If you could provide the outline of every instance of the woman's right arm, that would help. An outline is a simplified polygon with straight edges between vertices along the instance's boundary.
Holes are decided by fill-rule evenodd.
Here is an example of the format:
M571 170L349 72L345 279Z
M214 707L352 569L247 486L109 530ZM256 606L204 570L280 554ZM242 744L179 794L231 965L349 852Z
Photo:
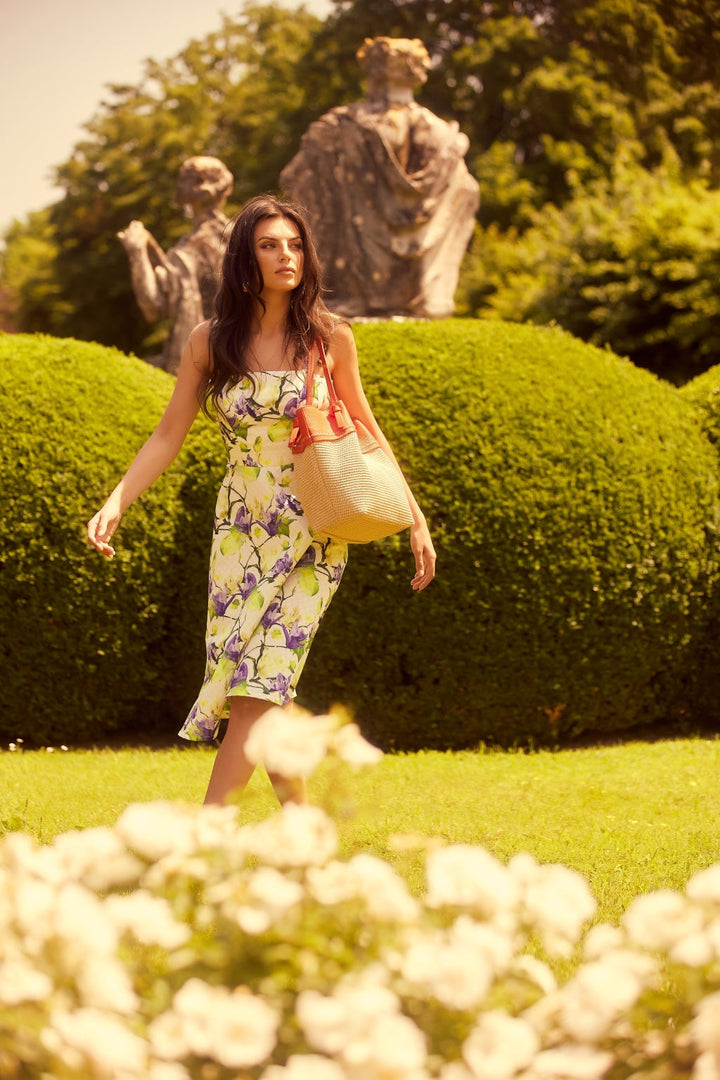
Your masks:
M121 516L134 500L156 480L176 457L199 410L199 394L207 379L210 368L209 337L209 322L194 328L183 353L173 394L158 425L138 453L124 476L101 508L88 523L87 534L90 545L110 559L115 552L109 542L119 523Z

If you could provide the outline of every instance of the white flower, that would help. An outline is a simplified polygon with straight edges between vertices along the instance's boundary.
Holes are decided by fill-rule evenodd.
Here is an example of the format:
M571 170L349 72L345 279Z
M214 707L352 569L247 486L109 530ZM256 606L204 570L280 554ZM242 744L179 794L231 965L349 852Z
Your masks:
M114 956L88 952L81 960L78 966L75 979L83 1004L90 1007L128 1015L134 1012L139 1004L128 969Z
M614 1061L611 1052L598 1051L590 1047L569 1045L539 1052L535 1059L532 1068L532 1077L541 1080L601 1080Z
M242 990L230 991L226 986L211 986L196 978L191 978L174 997L172 1008L182 1024L177 1040L178 1045L184 1040L192 1053L208 1057L229 1068L249 1067L261 1064L272 1052L275 1046L278 1016L262 999ZM163 1043L167 1049L172 1047L173 1028L169 1024L151 1032L151 1038L160 1055Z
M584 939L583 946L583 957L588 960L599 959L611 952L625 945L625 936L619 928L606 924L597 924L589 929Z
M244 826L240 831L242 841L248 852L259 857L268 864L281 867L324 865L336 852L338 843L336 825L319 807L287 803L280 812L257 824Z
M148 1076L148 1080L191 1080L190 1074L185 1067L177 1063L161 1062L156 1062L150 1065Z
M61 1052L67 1048L80 1054L91 1067L102 1075L113 1077L126 1074L145 1077L147 1067L147 1047L144 1041L128 1029L122 1021L99 1010L91 1008L78 1008L71 1013L58 1011L51 1013L49 1027L42 1032L41 1038L45 1046L52 1052Z
M298 1021L310 1045L315 1049L328 1054L337 1054L351 1043L365 1036L379 1017L399 1013L399 1001L394 993L381 985L355 985L340 983L331 996L326 996L314 990L303 991L297 996L295 1010Z
M152 803L132 804L126 808L120 816L115 826L116 831L126 845L142 857L151 862L155 862L164 856L176 852L190 852L194 849L193 824L189 814L176 804L168 801L157 801Z
M557 981L550 967L542 961L528 954L523 954L513 960L512 971L529 979L539 987L544 994L549 994L557 989Z
M118 887L126 887L136 883L139 875L144 869L144 864L129 852L114 830L106 827L97 827L81 830L75 830L62 834L55 839L53 847L64 867L67 876L81 882L93 891L102 892Z
M297 882L289 878L272 867L261 867L252 876L249 883L249 890L250 896L264 904L272 910L282 912L296 905L302 901L304 893L302 886Z
M152 1051L156 1056L172 1061L183 1058L190 1052L190 1046L186 1037L187 1023L174 1009L169 1009L152 1020L148 1027L148 1037Z
M69 883L55 895L53 916L50 921L51 933L64 939L66 951L83 958L91 951L107 954L115 954L120 937L100 898L78 884Z
M691 1075L691 1080L720 1080L720 1064L712 1053L704 1052L696 1058Z
M440 907L445 905L473 907L488 918L505 909L513 909L518 901L519 889L513 877L501 863L482 848L462 844L449 846L429 853L426 868L427 885L426 904L430 907Z
M256 936L264 933L272 926L272 919L268 911L250 906L246 905L241 905L234 910L234 917L237 923L244 933L250 936Z
M276 1035L279 1019L275 1011L259 997L237 990L223 997L216 1006L213 1022L215 1047L211 1057L228 1068L248 1067L261 1064L270 1056L276 1045Z
M715 1060L716 1069L720 1072L720 992L715 992L702 999L695 1007L696 1016L691 1025L691 1032L700 1050L712 1054Z
M686 895L691 899L699 903L718 904L720 900L720 862L695 874L688 883L686 889Z
M324 906L342 903L358 897L358 882L356 877L348 871L348 863L334 860L321 867L312 867L308 869L306 878L308 891L312 898Z
M714 918L704 927L704 935L712 946L714 953L716 959L720 959L720 918Z
M331 1054L338 1053L346 1043L353 1027L352 1019L343 1001L338 998L324 995L314 990L304 990L297 996L295 1010L298 1021L308 1042L314 1049Z
M561 990L560 1020L565 1031L579 1042L594 1042L605 1036L616 1017L632 1007L648 984L652 982L656 973L655 964L651 958L634 954L628 951L616 951L603 960L590 962L579 968L576 974Z
M26 1002L39 1002L49 997L53 990L53 982L47 973L36 969L26 959L19 957L14 957L0 960L0 1004L11 1007Z
M349 1069L351 1077L358 1074L360 1068L368 1071L362 1075L378 1076L380 1080L414 1076L425 1064L427 1053L425 1036L410 1018L400 1014L375 1016L364 1032L360 1033L344 1047L340 1056Z
M11 898L15 923L19 932L23 936L26 948L32 954L38 950L51 932L49 928L53 919L57 894L55 889L45 882L28 876L24 877L20 876Z
M530 1065L539 1049L539 1039L533 1028L523 1019L511 1017L498 1009L482 1014L462 1047L463 1057L476 1080L511 1080L521 1069Z
M354 767L377 764L384 756L382 751L368 742L362 735L356 723L348 723L339 728L331 737L330 746L341 760Z
M191 815L189 822L192 830L192 841L197 852L205 852L215 850L222 850L226 856L232 853L243 854L242 846L239 842L239 831L237 817L237 808L231 805L226 806L210 804L188 808Z
M710 964L716 955L716 950L710 935L704 932L699 932L683 938L672 947L668 955L671 962L697 968Z
M451 943L466 950L469 955L488 962L495 973L500 974L506 971L512 964L515 950L513 936L501 931L496 925L480 923L467 915L460 915L449 929L449 939Z
M262 1075L261 1080L346 1080L346 1074L339 1064L322 1056L313 1054L293 1055L289 1057L285 1066L275 1065L270 1066Z
M323 905L340 903L354 899L362 899L371 917L383 921L387 920L404 922L416 919L420 911L420 905L410 894L403 880L388 863L372 855L361 854L353 857L346 863L334 861L321 868L312 868L307 872L308 889L313 898Z
M594 915L597 905L586 881L579 873L559 864L539 865L528 855L518 855L509 862L509 869L522 886L522 904L527 922L540 936L546 950L553 955L568 956L578 939L584 923Z
M458 1061L453 1061L442 1066L439 1075L439 1080L474 1080L473 1075L464 1064Z
M449 1008L456 1009L469 1009L481 1005L485 999L492 982L493 970L486 955L481 952L474 952L462 944L451 941L449 935L438 932L418 935L412 938L402 961L401 974L404 979L423 990Z
M153 895L145 890L138 889L129 894L108 897L105 903L106 908L119 931L128 931L142 944L159 946L166 949L173 949L187 942L191 933L187 926L177 921L167 900Z
M665 889L635 898L621 920L631 941L635 944L653 951L667 951L682 939L701 931L704 922L702 913L680 894L672 890Z
M268 771L287 777L311 776L327 754L329 736L336 722L329 716L314 716L296 706L290 709L277 706L267 710L252 726L245 745L245 752L249 760L255 764L263 764Z

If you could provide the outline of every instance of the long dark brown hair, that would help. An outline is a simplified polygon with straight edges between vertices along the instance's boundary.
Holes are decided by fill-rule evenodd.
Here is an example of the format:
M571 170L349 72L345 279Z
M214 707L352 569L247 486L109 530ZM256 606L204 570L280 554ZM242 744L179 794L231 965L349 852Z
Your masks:
M204 411L216 408L224 386L236 384L243 376L251 374L249 345L258 303L265 310L261 295L262 276L254 251L254 235L256 224L267 219L281 217L291 222L297 229L303 245L304 261L302 280L292 291L285 332L285 347L291 349L294 365L298 367L319 336L326 346L335 323L321 297L320 266L304 211L292 202L267 194L252 198L241 210L232 226L222 266L222 278L215 300L215 314L211 321L209 334L211 358L211 370L202 393Z

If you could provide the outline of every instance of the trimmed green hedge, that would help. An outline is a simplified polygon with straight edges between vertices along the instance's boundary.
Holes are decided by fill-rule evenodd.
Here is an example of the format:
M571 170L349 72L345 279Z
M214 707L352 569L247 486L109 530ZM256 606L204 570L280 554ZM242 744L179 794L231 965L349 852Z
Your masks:
M691 690L696 712L717 722L720 717L720 662L718 658L718 641L720 637L720 589L714 589L710 596L704 612L708 632L697 642L693 664ZM699 427L716 451L720 469L720 365L716 365L686 384L679 392L682 399L694 407Z
M711 719L707 712L697 716L697 663L706 632L708 602L718 578L718 470L712 448L699 429L693 409L672 387L606 351L588 346L558 330L494 322L457 320L432 324L363 325L355 328L368 392L426 510L438 547L438 578L424 594L410 595L411 564L405 538L353 551L341 592L331 609L309 661L304 691L313 706L333 697L353 704L370 737L396 748L469 746L480 741L553 743L585 733L604 733L646 723Z
M139 735L169 730L194 696L202 674L207 564L215 491L223 472L221 450L209 424L196 424L181 455L165 475L126 515L119 530L116 557L109 562L96 554L85 540L85 523L104 500L158 420L173 388L172 378L137 359L97 345L41 336L1 335L0 340L1 441L0 468L0 739L24 738L27 743L75 743L117 732Z
M697 693L719 572L716 529L720 499L716 455L698 423L696 409L672 388L609 353L588 347L560 331L494 322L360 324L356 330L367 391L429 517L439 554L437 581L422 595L409 590L413 567L407 535L353 550L344 581L318 635L301 686L301 701L316 709L338 699L355 711L369 737L389 748L462 747L485 741L555 743L573 736L696 717L712 695ZM0 645L3 663L0 737L70 743L116 731L132 734L174 730L195 696L202 672L206 573L214 499L223 468L223 450L211 425L199 420L175 466L127 514L118 533L117 558L107 563L87 547L83 528L156 422L173 385L167 375L101 346L39 337L0 337L3 454L0 460Z

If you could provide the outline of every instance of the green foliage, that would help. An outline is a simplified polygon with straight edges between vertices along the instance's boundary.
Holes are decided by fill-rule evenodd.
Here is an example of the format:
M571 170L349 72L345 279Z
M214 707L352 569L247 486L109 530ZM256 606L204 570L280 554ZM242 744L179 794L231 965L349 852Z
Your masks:
M406 536L352 551L340 594L331 607L308 662L301 695L314 709L339 699L354 709L369 737L387 748L462 747L484 741L554 743L582 733L605 733L639 724L695 717L696 668L706 631L705 609L718 577L717 535L718 481L715 458L687 405L672 388L609 353L585 346L564 333L490 321L366 326L356 327L366 387L430 522L438 550L438 578L424 594L409 593L412 564ZM717 675L706 695L717 694ZM717 704L704 717L715 719Z
M62 290L57 274L57 262L58 250L49 209L30 214L25 222L15 221L5 234L5 250L0 255L0 274L7 294L6 305L11 312L15 321L28 331L49 333L62 331L65 318L71 310L71 305L62 299Z
M123 523L117 556L109 563L90 549L84 535L84 524L101 504L159 418L172 389L172 379L138 360L98 346L51 338L3 335L0 339L0 388L2 400L0 475L0 587L2 679L0 683L0 736L32 742L78 742L117 731L142 733L166 729L192 700L202 674L206 568L215 491L221 474L221 455L208 425L196 425L180 457L153 489L144 495Z
M439 555L438 578L424 594L411 593L412 561L407 534L353 550L342 586L321 628L301 684L301 701L319 709L336 700L352 707L370 738L387 747L462 747L487 742L549 743L661 721L713 720L717 713L717 674L698 687L716 594L718 487L716 456L691 407L674 389L608 353L583 345L563 332L487 321L372 324L356 327L368 394L429 518ZM0 609L3 615L0 738L69 743L110 732L173 731L194 699L202 673L206 570L214 499L222 470L223 452L209 425L197 425L176 465L127 514L118 533L118 555L109 564L86 547L83 529L158 418L172 384L163 373L98 346L45 338L2 337L3 447L0 469Z
M682 397L696 407L700 424L703 431L720 453L720 365L716 365L686 384L681 391Z
M422 38L434 61L418 100L442 116L457 121L470 140L467 163L482 185L481 225L525 230L547 203L560 207L611 174L617 146L646 169L658 168L669 152L677 156L681 182L702 178L713 188L720 186L720 83L716 61L720 27L714 6L683 0L539 0L336 0L334 12L323 22L303 9L291 12L276 4L245 3L236 18L224 18L220 28L166 61L149 61L137 86L113 86L69 160L57 169L66 195L53 209L47 263L37 259L38 223L16 224L7 240L9 261L24 269L21 291L9 290L10 318L20 327L91 339L144 354L157 348L156 331L149 331L134 301L124 252L115 235L132 218L140 218L166 248L188 229L179 211L171 210L177 167L189 154L208 153L222 157L237 178L231 210L258 191L276 188L281 168L291 159L309 122L331 107L361 97L361 75L354 56L364 37L385 34Z
M573 176L588 182L608 173L618 141L632 141L639 162L651 167L660 163L668 143L682 159L686 176L706 175L714 186L720 183L720 85L716 60L720 29L716 7L683 0L671 5L665 0L355 0L335 0L335 15L324 24L315 53L321 61L326 42L349 60L363 37L385 34L422 38L435 61L419 99L442 116L456 119L470 138L469 164L474 174L483 181L480 220L484 225L495 221L504 227L521 222L528 210L550 201L559 205L571 197ZM499 155L503 161L502 173L495 170Z
M682 183L674 162L651 173L631 163L621 153L616 160L611 179L597 181L590 189L578 188L575 198L561 209L550 205L530 215L532 226L520 237L515 230L503 234L495 227L479 229L462 274L461 307L464 313L541 323L557 322L574 334L596 345L608 345L617 353L677 383L708 367L720 350L720 191L709 190L701 181Z
M276 188L279 172L290 157L289 144L298 139L313 115L294 76L297 63L311 43L320 20L304 11L292 12L276 4L259 5L247 3L236 20L225 17L219 30L191 43L175 57L163 62L147 61L142 81L136 86L113 85L97 114L86 125L87 134L77 145L70 159L57 169L58 182L65 188L65 197L52 208L53 240L58 252L55 267L64 314L53 326L54 331L113 345L125 350L154 351L157 346L133 296L125 252L115 235L134 218L141 219L165 249L188 231L188 222L173 201L178 168L189 155L210 154L223 160L236 178L230 212L260 190ZM21 321L23 329L39 328Z

